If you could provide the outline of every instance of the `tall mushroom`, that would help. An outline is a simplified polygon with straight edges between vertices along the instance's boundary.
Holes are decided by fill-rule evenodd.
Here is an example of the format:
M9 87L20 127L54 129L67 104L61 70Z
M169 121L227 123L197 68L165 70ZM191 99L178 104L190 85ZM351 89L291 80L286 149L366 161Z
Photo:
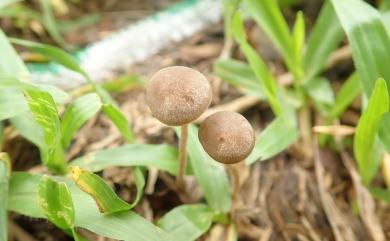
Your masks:
M243 161L253 150L255 143L255 137L253 129L248 120L238 113L230 111L221 111L213 114L208 117L201 123L198 135L200 142L207 153L215 160L225 165L229 172L232 182L232 186L233 200L235 200L237 194L239 182L239 177L237 171L232 164L233 164Z
M186 147L188 139L188 124L196 119L207 109L211 102L212 96L212 91L209 82L205 76L198 71L187 67L179 66L172 66L161 69L153 75L147 88L147 101L153 116L166 125L175 126L181 126L181 136L179 146L179 169L176 181L177 188L184 191L184 176L186 164Z

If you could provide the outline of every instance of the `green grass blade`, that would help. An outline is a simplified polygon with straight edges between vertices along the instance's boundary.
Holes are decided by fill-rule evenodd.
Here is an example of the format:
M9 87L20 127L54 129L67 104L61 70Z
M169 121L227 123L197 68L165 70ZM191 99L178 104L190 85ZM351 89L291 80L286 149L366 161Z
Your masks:
M214 72L224 81L236 87L242 89L246 93L259 97L259 99L265 99L264 92L261 85L257 79L250 66L243 62L237 60L231 59L218 59L214 64Z
M212 223L213 215L212 210L205 205L201 204L196 204L192 205L185 205L179 206L175 208L163 216L157 223L159 227L168 232L171 240L192 241L196 240L198 238L209 229Z
M142 168L136 167L132 169L135 180L136 187L137 189L136 196L133 202L133 203L129 204L131 209L137 205L140 201L142 197L144 188L146 184L144 175L141 169Z
M114 124L123 136L128 143L130 143L134 142L135 138L135 136L130 127L126 118L122 112L121 113L120 109L113 104L109 103L103 105L103 111L107 116Z
M281 11L278 5L277 1L271 0L262 1L254 0L246 0L244 1L248 6L248 8L255 21L259 24L280 51L282 55L290 69L293 69L294 61L294 50L291 39L290 31Z
M386 80L387 85L390 85L390 68L388 68L388 64L390 61L390 49L387 47L390 46L390 40L385 28L381 20L381 16L377 10L364 1L358 0L345 0L341 1L335 0L331 0L336 11L338 17L347 35L352 51L353 59L355 63L357 71L361 80L364 93L369 97L375 85L375 80L381 77Z
M304 60L305 78L305 82L308 82L321 71L324 67L330 55L338 46L341 42L344 36L344 32L337 17L332 5L329 0L327 0L324 4L314 26L309 38L305 55Z
M281 106L277 98L277 88L276 81L272 75L272 74L263 60L257 53L248 43L245 38L245 35L243 31L243 23L241 18L239 14L236 14L233 20L233 33L236 40L239 44L244 54L248 61L250 66L255 74L265 93L272 109L275 115L281 115Z
M335 101L334 93L329 80L323 77L317 77L312 79L312 81L307 82L305 86L304 86L307 92L313 101L315 105L324 115L328 115L329 112Z
M389 96L385 81L383 79L379 79L376 83L366 109L361 117L357 126L354 141L354 154L358 164L358 168L364 184L368 185L376 173L379 165L379 161L376 157L375 142L377 133L381 119L384 113L388 112L389 108Z
M100 109L102 105L100 98L97 94L91 93L93 94L88 94L79 98L70 104L67 108L61 120L62 145L66 149L69 145L74 135L81 126L89 119L97 113Z
M369 188L370 192L373 196L374 198L385 201L385 202L390 203L390 191L386 189L378 188Z
M210 207L216 211L225 213L230 210L231 200L227 175L223 166L219 163L213 160L204 150L199 141L198 136L198 130L196 126L190 124L189 129L188 152L191 165L195 175L198 181L204 192L205 198ZM178 127L175 131L179 132Z
M106 215L100 213L93 199L88 195L82 191L68 178L63 178L63 180L68 186L73 200L75 211L75 226L89 230L99 235L113 239L131 241L171 241L168 237L166 232L146 220L132 211L128 211ZM42 175L22 172L14 172L11 177L10 182L8 209L24 215L35 217L45 218L44 214L39 208L36 201L36 191Z
M389 126L390 120L390 112L388 112L383 115L379 128L378 134L381 141L384 147L387 151L389 154L390 152L390 124Z
M61 34L57 25L56 19L53 12L51 2L50 0L40 0L41 2L42 9L43 13L43 23L46 29L52 38L60 45L64 47L68 46L67 45L64 39Z
M329 117L331 121L340 116L347 108L357 97L361 92L361 86L359 77L357 73L353 73L344 83L338 93L336 97L335 103L330 111Z
M55 225L64 230L73 229L75 221L75 215L73 203L71 195L69 190L67 186L64 182L58 182L48 176L43 176L41 180L38 185L37 194L38 200L38 204L41 209L50 222L54 223Z
M7 225L8 216L7 211L8 193L9 187L9 179L11 172L10 161L8 157L5 153L0 153L0 197L1 195L0 202L0 230L2 230L0 233L0 241L7 241L7 234L8 230Z
M173 175L176 175L178 168L178 154L177 149L171 146L163 144L162 145L142 144L129 144L127 145L110 149L98 151L90 153L83 157L78 158L70 163L71 166L79 166L95 172L113 166L141 166L154 167L168 172Z
M43 161L46 166L51 170L55 172L64 173L66 172L66 164L64 159L57 156L59 149L58 149L60 138L60 122L57 110L57 107L53 99L49 93L35 89L26 89L24 92L31 112L35 120L42 128L44 133L44 137L46 146L43 153Z
M23 95L20 90L12 88L8 88L10 89L0 89L0 120L3 120L8 119L21 114L24 113L29 110L28 104L27 103Z
M257 139L254 149L251 154L247 157L246 162L247 164L251 164L258 160L266 160L270 158L284 150L299 138L299 133L298 129L284 118L282 117L277 117L271 124L265 128Z
M97 175L93 173L83 169L76 166L70 168L72 178L78 187L93 198L98 206L100 211L105 214L109 214L126 210L130 210L130 205L118 197L114 191L108 186L102 178Z
M0 76L14 76L19 79L23 79L27 77L29 74L27 68L12 46L9 42L6 36L0 28L0 50L1 54L0 63Z
M294 67L296 76L296 81L302 82L301 78L303 77L303 52L305 45L305 27L304 16L302 11L298 11L292 34L293 49L294 63Z
M45 44L35 42L26 40L13 38L9 38L10 41L14 44L20 45L28 48L35 52L36 52L46 57L52 61L56 62L60 64L69 69L79 73L85 77L87 77L87 75L84 70L80 67L77 61L70 55L65 51L57 47L52 46Z

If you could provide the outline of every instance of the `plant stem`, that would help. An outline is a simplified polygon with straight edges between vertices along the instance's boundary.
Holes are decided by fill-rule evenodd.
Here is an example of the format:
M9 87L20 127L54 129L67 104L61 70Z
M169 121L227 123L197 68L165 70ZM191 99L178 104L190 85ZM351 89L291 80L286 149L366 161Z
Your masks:
M188 124L186 124L181 126L181 130L179 146L179 167L178 174L176 180L176 186L179 191L185 191L185 187L184 178L186 166L187 152L188 132Z
M228 172L231 182L232 187L231 190L232 194L232 198L233 204L232 202L232 207L233 209L235 205L238 197L239 185L239 174L235 164L224 165L227 168Z

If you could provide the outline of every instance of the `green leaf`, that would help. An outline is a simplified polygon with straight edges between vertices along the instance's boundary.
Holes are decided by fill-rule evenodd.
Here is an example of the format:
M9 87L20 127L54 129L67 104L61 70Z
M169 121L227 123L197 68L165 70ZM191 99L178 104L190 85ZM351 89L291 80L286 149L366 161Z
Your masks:
M305 82L308 82L320 72L324 68L326 63L329 58L330 54L338 47L344 37L344 32L337 17L333 7L329 0L327 0L322 7L319 16L316 21L308 41L307 48L304 59L305 78Z
M292 34L292 38L294 49L294 62L297 67L296 70L297 71L299 70L297 77L302 78L303 76L303 71L301 67L303 63L302 62L302 56L304 48L305 42L305 27L304 16L302 11L298 11ZM301 81L300 79L297 80Z
M52 10L51 1L49 0L40 0L41 2L42 9L43 13L43 23L46 29L49 33L52 38L60 45L64 47L68 46L67 45L60 32L57 25L56 19Z
M196 126L190 124L189 128L188 151L189 156L191 165L195 175L199 183L202 188L207 202L212 209L219 212L225 213L230 210L231 203L231 199L229 189L229 184L226 172L223 165L213 160L204 150L199 141L198 136L198 130ZM176 132L180 132L178 128L175 128Z
M43 130L40 125L36 122L31 112L26 112L13 117L10 120L15 128L20 132L20 134L32 143L39 147L43 153L46 149L46 144Z
M306 83L305 88L309 95L312 99L317 107L318 108L319 108L322 113L327 114L330 110L330 109L334 104L335 99L334 96L333 90L328 79L321 77L317 77Z
M389 154L390 152L390 124L389 126L390 120L390 112L386 112L382 117L382 119L379 128L378 135L384 147L387 151Z
M263 60L257 53L248 43L245 39L243 29L243 23L241 18L239 14L236 14L233 20L233 33L236 40L239 44L244 54L248 61L250 66L258 79L260 84L266 95L272 109L275 115L281 114L281 106L277 98L277 88L276 81L272 75L272 74Z
M28 104L24 98L23 94L18 89L10 88L8 89L0 89L0 120L3 120L11 118L15 116L23 113L29 110Z
M38 200L38 204L41 209L49 221L53 223L60 228L65 230L73 228L75 220L75 215L73 203L71 195L69 190L67 186L64 182L58 182L46 175L42 177L42 178L38 186L37 194Z
M29 89L24 91L28 103L32 114L35 120L42 128L44 133L46 148L43 153L43 161L46 166L51 170L55 172L64 173L66 172L66 167L65 160L61 158L57 158L56 153L60 139L60 122L58 114L56 105L50 94L46 92L32 89Z
M4 153L0 153L0 197L1 195L0 202L0 230L4 230L0 233L0 241L6 241L8 240L7 235L7 229L8 231L7 224L8 217L7 208L8 197L9 183L9 179L11 172L10 164L11 165L8 155Z
M366 109L361 117L357 126L354 141L354 154L358 164L358 168L364 184L368 185L376 173L380 162L374 157L375 153L375 144L376 134L382 117L389 109L389 96L385 80L379 78L375 85L375 87L370 98Z
M74 135L80 127L100 110L102 104L100 99L98 95L94 93L92 93L81 97L76 100L69 105L66 110L62 118L61 122L62 144L63 147L66 148L68 147Z
M107 116L114 124L123 136L127 142L131 143L135 141L135 136L130 127L126 118L119 108L114 105L110 103L107 103L103 105L103 111Z
M257 139L254 149L251 154L247 157L246 162L247 164L251 164L258 160L266 160L270 158L284 150L294 142L298 139L299 135L298 129L284 118L278 117L269 125L265 128Z
M99 208L100 212L107 214L128 210L131 208L130 205L117 196L115 192L106 184L102 178L97 175L93 173L73 165L70 169L73 179L78 187L85 192L91 196L95 201Z
M369 188L369 190L373 196L374 198L385 201L388 203L390 203L390 191L385 189L379 188Z
M359 77L356 73L353 73L344 83L338 93L335 102L330 111L329 117L331 121L340 116L360 93L361 93L361 87Z
M60 64L69 69L79 73L85 77L87 77L87 75L84 70L83 70L75 59L69 54L65 51L57 47L52 46L45 44L35 42L26 40L13 38L9 38L10 41L14 44L20 45L28 48L46 57L51 60Z
M144 188L146 183L145 182L145 178L141 168L137 167L136 167L132 169L134 174L135 182L137 190L135 199L134 199L133 203L130 204L130 208L132 209L134 207L138 204L142 197Z
M214 64L214 72L224 81L236 87L241 88L245 92L256 96L260 99L265 99L264 92L261 85L258 81L254 73L249 65L243 62L237 60L231 59L218 59Z
M13 76L19 79L23 79L27 77L29 74L27 68L12 46L9 42L6 36L0 28L0 50L1 54L0 63L0 76L4 76L8 77Z
M248 6L248 8L255 21L259 24L272 41L280 51L283 57L290 69L294 69L294 49L291 40L290 32L286 21L278 5L277 1L271 0L264 1L252 0L246 0L244 1Z
M93 152L86 155L75 160L70 163L71 166L79 166L87 169L91 171L96 172L112 166L143 166L154 167L168 172L173 175L176 175L178 168L178 154L177 149L171 146L163 144L159 145L145 144L130 144L115 148Z
M212 210L205 205L201 204L195 204L193 205L185 205L179 206L175 208L163 216L158 222L158 226L164 230L169 233L170 240L193 241L198 238L209 229L212 223L213 218L213 214Z
M75 210L75 226L86 229L102 236L118 240L135 241L171 241L168 237L166 232L146 220L132 211L121 212L108 215L102 215L99 211L93 199L88 195L82 191L68 178L63 178L70 190ZM36 201L36 191L42 175L22 172L15 172L11 175L8 208L13 211L36 218L44 218L45 216L39 208Z
M370 96L375 84L375 80L381 77L386 80L387 85L390 85L390 68L388 68L388 64L390 61L390 49L387 47L390 46L390 40L382 21L381 16L377 10L364 1L358 0L345 0L341 1L335 0L331 0L336 11L338 17L347 35L352 51L352 56L366 96Z

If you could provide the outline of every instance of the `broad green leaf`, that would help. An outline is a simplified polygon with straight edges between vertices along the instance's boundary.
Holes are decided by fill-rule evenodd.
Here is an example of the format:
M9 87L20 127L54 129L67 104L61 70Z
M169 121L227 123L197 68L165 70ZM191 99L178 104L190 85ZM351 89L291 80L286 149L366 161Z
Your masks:
M41 127L35 120L31 113L32 112L28 112L17 115L10 119L14 127L19 131L21 135L32 143L39 147L43 153L46 149L46 144L43 130Z
M302 67L303 63L302 58L305 42L305 27L304 16L302 11L298 11L292 34L293 48L294 52L294 65L296 65L296 73L297 81L302 82L301 78L303 77L303 69Z
M390 46L390 39L383 24L378 10L361 0L345 0L341 1L337 0L331 0L336 11L338 17L347 35L352 51L353 59L362 84L364 93L369 97L375 85L375 80L381 77L386 80L387 85L390 85L390 69L387 63L390 63L390 49L387 47Z
M9 179L11 172L11 170L10 165L11 165L10 161L8 157L5 153L0 153L0 207L0 230L2 230L2 232L0 232L0 241L7 241L7 222L8 218L7 207L8 197L9 183Z
M248 61L250 66L258 79L260 84L266 95L272 109L275 115L281 114L281 106L277 98L277 87L276 82L272 74L263 60L257 53L248 43L245 38L243 30L243 23L241 18L239 14L236 14L233 21L233 33L236 40L239 44L244 54Z
M307 48L304 59L305 78L305 82L308 82L315 76L324 68L326 63L329 58L330 54L336 49L341 42L344 37L344 32L337 17L332 5L329 0L326 0L323 6L322 6L320 14L316 21L312 31L309 37Z
M57 47L31 41L20 39L13 38L9 38L12 43L26 47L46 57L51 60L60 64L69 69L79 73L85 77L87 77L87 75L84 70L83 70L75 59L69 54L63 50Z
M68 99L69 101L70 96L68 93L52 85L35 84L31 86L37 87L36 88L49 93L52 97L56 104L64 104Z
M188 151L189 156L191 165L195 175L199 183L203 190L206 201L213 210L224 213L229 212L231 204L231 200L229 188L229 182L223 165L213 160L204 150L199 141L198 136L198 130L196 126L190 124L189 128ZM175 131L179 132L178 127Z
M28 72L27 68L12 46L9 42L6 36L0 28L0 50L1 54L0 63L0 76L4 76L8 77L13 76L19 79L24 79L29 76L29 72Z
M43 13L43 23L46 29L49 33L52 38L60 45L65 47L66 43L61 34L58 28L55 16L54 15L52 8L52 4L50 0L40 0L41 2L42 9Z
M329 117L331 121L332 120L339 117L353 101L361 92L361 87L359 77L356 73L353 73L344 83L338 93L335 102L330 111Z
M123 113L121 112L119 108L114 105L110 103L107 103L103 105L103 111L107 116L114 124L123 136L127 142L131 143L134 142L135 136L131 129L127 120Z
M73 102L67 107L61 120L62 145L65 149L68 147L74 135L81 126L94 115L100 110L102 104L100 99L98 95L93 93L82 96Z
M265 98L263 89L249 65L243 62L237 60L231 59L218 59L214 64L214 72L224 81L236 87L241 88L245 92L257 96L260 100Z
M67 186L64 182L58 182L46 175L42 177L42 178L38 186L37 195L38 204L41 209L50 222L54 223L55 225L64 230L73 229L75 218L74 208L72 198L69 190Z
M277 1L273 0L260 1L256 0L247 0L243 1L248 5L248 8L255 21L258 23L280 51L283 57L290 69L294 69L294 50L288 25L278 5Z
M373 197L380 200L387 201L385 202L390 203L390 190L379 188L371 188L369 189Z
M390 120L390 112L386 112L382 117L382 119L379 128L378 135L385 149L390 153L390 124L389 126Z
M159 145L145 144L129 144L127 145L110 149L97 151L90 153L83 157L78 158L70 163L71 166L79 166L94 172L96 172L112 166L141 166L154 167L168 172L173 175L176 175L178 168L178 154L177 149L171 146L163 144Z
M122 211L128 210L131 208L130 205L117 196L115 192L106 184L102 178L97 175L93 173L83 169L76 166L70 167L72 178L78 187L93 198L98 206L100 211L105 214L109 214Z
M179 206L175 208L163 216L158 222L158 226L164 230L169 233L170 240L194 241L204 233L209 229L212 223L213 217L213 213L211 209L205 205L201 204L195 204L193 205L185 205Z
M299 136L299 132L297 128L288 121L282 117L278 117L269 125L265 128L257 139L254 149L251 154L247 157L246 162L247 164L251 164L258 160L266 160L270 158L284 150L297 140Z
M23 95L20 91L20 90L14 88L10 88L8 89L0 89L0 120L3 120L8 119L23 113L29 110L28 104L27 103Z
M46 166L50 169L55 172L64 173L66 172L66 167L65 160L57 156L59 149L58 149L60 138L60 122L58 114L56 105L50 94L46 92L38 90L33 89L29 89L24 91L31 112L35 120L42 128L44 133L46 148L41 154L43 155L43 161Z
M86 229L102 236L118 240L133 241L171 241L168 237L166 232L146 220L132 211L128 211L106 215L101 214L92 197L82 191L68 178L62 178L67 185L71 193L75 210L75 226ZM42 175L22 172L14 172L11 177L10 182L8 209L15 212L37 218L45 218L44 214L39 208L36 201L36 191Z
M375 146L376 134L378 130L382 116L389 110L389 96L385 81L382 79L378 79L378 80L368 102L367 108L362 115L357 126L354 141L354 154L358 164L358 168L364 184L368 185L376 173L380 162L375 157Z

